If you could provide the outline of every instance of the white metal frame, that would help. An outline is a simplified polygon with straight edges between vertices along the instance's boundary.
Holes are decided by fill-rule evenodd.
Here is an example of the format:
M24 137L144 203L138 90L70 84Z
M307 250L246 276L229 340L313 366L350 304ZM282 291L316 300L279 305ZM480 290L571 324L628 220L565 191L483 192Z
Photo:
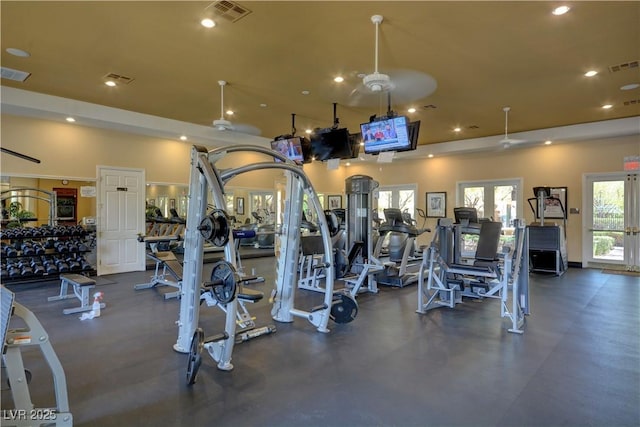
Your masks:
M480 298L496 298L501 300L500 317L507 317L511 322L511 327L507 331L523 335L525 318L529 313L528 280L528 228L524 226L524 221L516 221L516 247L504 255L504 262L500 269L483 271L458 265L449 265L439 252L437 241L440 230L436 230L432 243L428 249L423 252L423 260L418 276L418 304L417 313L424 314L431 309L439 307L455 308L456 304L461 303L463 297ZM490 279L486 283L491 286L486 290L480 287L461 290L456 286L452 287L447 285L445 277L448 273L464 275L469 278L475 278ZM449 227L448 232L453 233L451 225L438 225L438 227Z

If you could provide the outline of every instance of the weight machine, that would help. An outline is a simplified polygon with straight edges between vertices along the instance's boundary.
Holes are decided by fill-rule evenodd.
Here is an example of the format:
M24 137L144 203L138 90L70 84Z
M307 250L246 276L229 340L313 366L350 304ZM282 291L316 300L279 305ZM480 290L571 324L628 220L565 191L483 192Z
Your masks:
M239 277L236 272L236 257L232 231L225 212L219 209L207 214L207 193L211 193L215 206L225 206L224 187L227 182L238 175L258 170L275 169L284 171L287 179L287 199L285 203L282 233L276 237L280 239L280 255L278 260L276 286L272 293L273 305L271 314L274 320L282 322L292 322L294 316L306 318L321 332L328 332L327 324L330 317L341 323L354 319L357 313L357 303L342 293L334 295L333 288L334 273L332 268L327 268L327 283L323 304L308 311L294 308L297 260L300 241L301 205L303 193L307 195L309 201L317 212L323 212L318 198L309 180L301 169L281 154L258 146L240 145L208 151L205 147L197 146L192 147L188 212L184 245L185 249L177 343L173 347L177 352L190 353L187 377L189 384L194 382L200 362L200 352L205 348L218 364L219 370L232 370L231 358L235 339L237 308L236 288ZM226 316L224 332L206 340L198 325L202 283L216 301L225 308ZM215 268L210 282L204 283L202 279L203 244L205 239L220 247L224 247L225 263ZM260 153L281 161L262 162L224 170L218 169L214 164L229 154L235 152ZM323 238L325 253L324 265L331 266L332 247L325 215L318 215Z
M428 249L423 252L422 264L418 275L418 306L417 313L424 314L431 309L439 307L454 308L456 304L463 302L463 297L478 299L491 298L500 300L500 316L509 318L511 322L509 332L522 334L525 318L529 313L528 272L528 233L523 221L515 219L515 237L513 247L504 247L501 258L497 253L501 228L501 223L487 222L480 223L480 233L474 262L470 264L456 262L460 257L461 234L459 229L463 224L453 224L450 219L440 219L432 242Z
M566 243L566 233L567 221L566 208L560 199L552 195L550 187L533 187L534 197L527 199L530 207L535 217L539 217L539 223L532 223L529 228L529 256L532 272L540 272L553 273L558 276L562 275L568 268L568 263ZM559 207L562 213L563 223L562 227L553 223L545 224L545 210L548 203ZM531 203L536 200L536 209Z
M2 360L15 409L3 409L2 426L38 426L42 425L71 427L73 423L73 417L69 410L66 380L63 368L52 346L47 333L35 315L24 306L14 301L14 294L3 286L0 287L1 315ZM39 348L52 374L56 406L48 408L35 408L32 402L28 384L30 380L30 372L25 370L21 350L35 346ZM19 317L25 322L26 328L8 329L11 317Z

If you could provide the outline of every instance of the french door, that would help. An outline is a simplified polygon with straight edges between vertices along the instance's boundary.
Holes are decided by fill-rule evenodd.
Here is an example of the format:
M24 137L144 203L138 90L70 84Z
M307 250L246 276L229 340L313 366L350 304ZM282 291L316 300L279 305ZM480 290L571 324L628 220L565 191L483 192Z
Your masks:
M384 209L389 208L398 208L403 212L408 212L414 220L416 219L415 202L417 190L417 184L407 184L404 185L379 187L376 191L377 205L376 210L378 217L384 221Z
M493 221L502 222L504 228L512 227L512 221L517 218L524 218L523 211L523 186L522 179L510 179L506 180L458 182L457 202L455 206L475 207L479 218L491 218Z
M585 180L583 239L583 264L588 267L608 267L633 271L640 271L640 173L614 173L612 174L602 174L586 175Z

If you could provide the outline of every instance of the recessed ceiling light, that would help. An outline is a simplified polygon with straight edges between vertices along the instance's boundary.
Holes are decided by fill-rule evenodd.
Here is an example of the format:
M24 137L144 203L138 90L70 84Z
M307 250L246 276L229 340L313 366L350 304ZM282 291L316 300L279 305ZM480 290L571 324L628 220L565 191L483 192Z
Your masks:
M76 121L73 117L68 117L67 116L66 121L72 123Z
M461 128L459 127L457 127L453 129L455 133L456 132L460 132L461 130Z
M310 93L311 92L307 90L303 90L301 93L304 95L309 95Z
M633 84L628 84L620 87L620 90L632 90L637 88L640 87L640 84L638 83L631 83Z
M114 87L116 86L116 82L112 81L113 80L109 80L105 82L105 86L106 85L110 87Z
M211 28L215 27L216 23L211 19L209 18L205 18L201 20L201 25L207 28Z
M598 72L594 70L591 70L587 72L583 75L587 77L592 77L598 74Z
M614 106L611 104L606 104L601 107L603 109L610 109Z
M312 130L310 129L306 129L305 132L307 134L311 134L312 132Z
M185 141L187 140L187 136L183 135L181 137L180 135L180 140Z
M570 7L566 6L559 6L552 11L552 14L557 16L562 15L566 13L570 10Z
M8 53L15 56L22 57L30 57L30 53L21 49L15 48L7 48L6 51Z
M552 141L550 140L548 140L543 143L546 145L551 145L552 143Z
M344 78L340 76L338 76L334 78L334 82L340 83L344 81Z
M262 108L266 108L267 106L267 104L265 103L261 103L259 106Z
M412 107L407 110L409 113L415 113L416 111L416 109Z
M227 110L226 113L228 115L233 115L234 113L235 112L231 110Z
M352 164L350 162L346 162L346 166L350 166Z
M364 141L361 141L360 144L360 146L364 146Z
M432 158L435 156L433 154L429 154L428 157L428 158Z

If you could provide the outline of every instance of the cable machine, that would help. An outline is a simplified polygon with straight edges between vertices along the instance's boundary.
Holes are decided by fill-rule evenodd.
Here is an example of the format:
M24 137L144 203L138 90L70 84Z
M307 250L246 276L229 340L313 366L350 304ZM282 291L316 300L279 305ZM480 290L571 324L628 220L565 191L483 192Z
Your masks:
M529 253L531 272L540 272L553 273L558 276L562 275L568 268L568 262L566 244L566 225L567 220L566 209L559 197L552 196L550 187L534 187L533 190L535 197L527 199L528 203L534 214L534 217L539 216L539 223L534 223L528 228L529 238ZM554 223L545 224L545 208L549 202L560 207L562 212L563 222L562 227ZM531 201L536 201L536 207L535 209Z

